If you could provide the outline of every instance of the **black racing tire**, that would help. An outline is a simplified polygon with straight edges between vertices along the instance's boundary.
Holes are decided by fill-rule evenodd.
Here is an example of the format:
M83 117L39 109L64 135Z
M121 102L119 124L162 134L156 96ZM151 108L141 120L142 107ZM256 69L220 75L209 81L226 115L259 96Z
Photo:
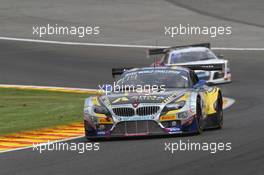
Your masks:
M84 120L84 124L85 134L86 138L88 138L92 136L96 136L96 132L93 128L89 126L88 122Z
M197 126L197 133L195 134L199 134L198 135L202 133L203 131L203 123L202 114L203 116L202 111L202 106L200 97L197 98L196 107L196 118L195 118Z
M223 101L221 93L218 94L217 103L216 109L217 119L217 129L222 129L223 127L223 118L224 120L223 113Z

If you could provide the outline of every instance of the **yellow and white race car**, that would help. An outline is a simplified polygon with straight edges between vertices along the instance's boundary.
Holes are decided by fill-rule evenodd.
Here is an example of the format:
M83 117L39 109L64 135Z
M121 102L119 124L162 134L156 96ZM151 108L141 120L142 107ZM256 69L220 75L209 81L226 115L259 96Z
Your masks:
M122 73L119 80L111 86L104 88L107 93L100 96L91 96L85 100L84 109L84 120L86 137L89 139L101 138L141 136L168 135L186 133L196 133L200 134L204 129L211 128L222 128L223 124L223 107L222 93L220 89L216 87L209 87L204 80L199 80L194 70L184 67L155 67L137 68L128 70L123 73L119 70L113 70L113 74ZM200 69L212 69L212 66L208 67L198 68Z

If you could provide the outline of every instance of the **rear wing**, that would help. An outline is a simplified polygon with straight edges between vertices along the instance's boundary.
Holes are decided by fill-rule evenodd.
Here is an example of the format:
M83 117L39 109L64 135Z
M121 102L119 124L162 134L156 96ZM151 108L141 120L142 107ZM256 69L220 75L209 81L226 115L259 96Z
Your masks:
M182 64L178 65L179 64L175 64L165 65L169 67L177 66L186 67L192 70L198 70L213 71L219 71L224 70L225 66L225 63L210 63L208 64L190 64L192 65L186 64L187 65Z
M126 67L122 68L112 68L112 77L116 77L117 75L121 75L126 71L134 68L132 67Z
M200 43L198 44L186 45L178 46L174 46L165 48L149 49L147 52L147 56L154 55L162 54L166 54L169 51L173 49L185 48L190 47L205 47L210 49L211 47L210 43Z
M221 71L225 69L225 63L211 63L207 64L179 64L175 64L165 65L168 67L173 67L175 66L180 67L184 67L188 68L192 70L197 70L214 71ZM121 75L125 72L131 69L133 69L133 67L126 67L122 68L112 68L112 77L117 77L115 76Z

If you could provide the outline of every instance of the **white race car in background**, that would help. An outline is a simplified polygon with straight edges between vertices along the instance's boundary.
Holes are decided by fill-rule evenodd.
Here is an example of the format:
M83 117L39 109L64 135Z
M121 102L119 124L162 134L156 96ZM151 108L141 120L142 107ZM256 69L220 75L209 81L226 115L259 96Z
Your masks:
M197 44L184 46L179 46L167 48L151 49L148 52L148 56L152 55L156 55L165 54L160 60L156 60L151 66L182 66L191 67L200 66L211 68L213 66L218 68L214 70L210 69L210 71L200 70L195 71L199 79L205 80L209 83L215 84L231 82L231 76L230 65L228 60L218 58L210 49L210 43L205 43L201 44ZM218 69L221 67L221 70Z

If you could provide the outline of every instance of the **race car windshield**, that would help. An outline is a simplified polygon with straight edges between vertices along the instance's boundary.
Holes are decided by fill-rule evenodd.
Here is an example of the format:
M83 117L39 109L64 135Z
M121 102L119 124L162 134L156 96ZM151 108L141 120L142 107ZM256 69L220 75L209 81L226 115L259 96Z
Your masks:
M120 87L129 86L154 86L166 88L188 88L190 84L189 82L188 73L187 71L181 70L161 69L153 69L149 70L142 70L130 72L123 74L119 80L118 79L117 83Z
M208 52L196 51L192 51L194 52L177 52L171 53L170 58L170 64L184 63L189 62L197 61L201 61L213 59L217 59L216 58L212 53Z

